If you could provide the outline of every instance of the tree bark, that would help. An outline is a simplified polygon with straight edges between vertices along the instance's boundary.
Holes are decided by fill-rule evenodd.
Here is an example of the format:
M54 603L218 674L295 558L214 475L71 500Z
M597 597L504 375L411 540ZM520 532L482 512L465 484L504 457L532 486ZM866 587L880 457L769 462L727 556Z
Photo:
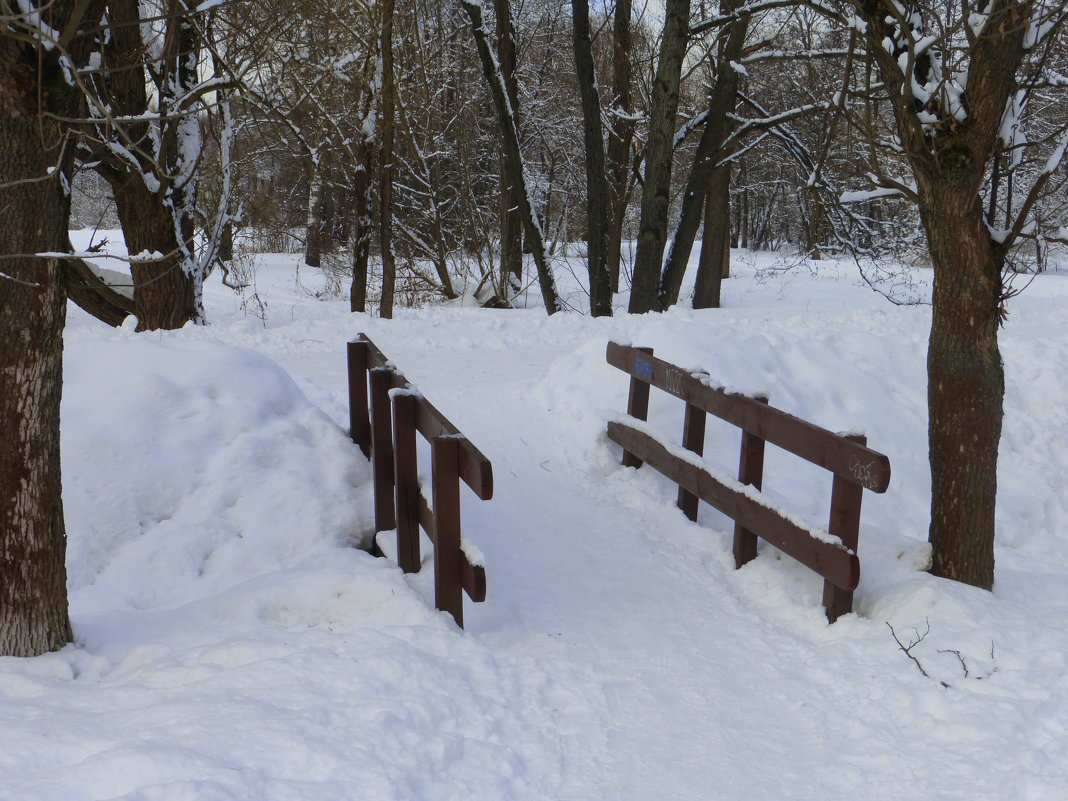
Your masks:
M1004 373L997 339L1001 290L1001 264L993 253L977 193L954 191L949 180L935 181L921 209L935 272L932 318L928 355L929 454L932 482L930 537L933 557L932 573L988 589L993 585L997 459L1003 417Z
M612 104L606 156L606 169L609 181L611 218L605 259L612 293L618 292L622 255L622 240L631 182L630 153L635 124L631 117L631 88L632 74L631 59L632 41L631 24L632 0L618 0L615 6L613 21L613 45Z
M321 255L322 251L321 240L323 197L323 186L322 171L317 157L310 158L309 171L308 207L305 230L305 252L304 263L308 266L316 268L321 267Z
M498 297L507 303L522 286L523 260L523 226L519 209L518 189L509 176L508 161L502 151L499 176L501 244ZM497 39L497 54L504 83L513 111L517 128L519 124L518 113L518 87L515 75L518 63L515 41L515 33L509 0L494 0L495 28Z
M642 197L637 247L629 307L629 313L645 313L656 309L663 251L665 246L670 200L670 182L674 145L675 124L678 107L681 72L689 35L689 0L667 0L665 21L657 70L652 90L649 132L646 148L646 167Z
M382 21L381 36L382 84L380 160L379 177L379 209L380 215L379 238L383 272L383 280L380 304L380 316L384 319L392 319L395 298L396 264L393 248L393 177L395 102L396 92L394 78L393 37L394 0L385 0L381 5Z
M608 216L606 212L610 207L609 190L606 172L604 144L601 120L601 110L594 67L590 29L588 0L572 0L573 39L576 74L582 108L586 171L587 260L590 291L590 307L592 316L612 316L612 294L606 256L608 233Z
M703 232L700 259L694 288L693 309L720 308L722 279L727 276L730 260L730 178L731 168L729 164L714 169L706 194Z
M38 258L32 254L57 251L66 245L69 207L61 179L70 180L73 161L65 126L57 120L77 116L78 103L52 50L38 49L0 30L0 209L0 254L6 257L0 263L0 408L0 582L0 655L32 656L60 648L73 638L67 608L64 523L61 493L59 412L62 388L62 341L66 303L64 272L57 260ZM75 3L58 1L40 13L52 30L64 30Z

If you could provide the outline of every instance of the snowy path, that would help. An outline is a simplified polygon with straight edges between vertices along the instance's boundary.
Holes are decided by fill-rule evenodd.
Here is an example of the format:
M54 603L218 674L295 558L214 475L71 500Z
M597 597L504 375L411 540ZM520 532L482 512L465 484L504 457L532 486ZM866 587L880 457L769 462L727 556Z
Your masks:
M342 305L309 301L273 284L268 327L228 311L229 295L212 294L214 326L151 337L105 331L75 317L69 339L64 464L76 646L35 661L0 659L0 800L73 799L448 801L938 799L1060 801L1068 784L1068 539L1068 502L1058 479L1066 472L1068 283L1054 276L1023 298L1005 337L1009 390L1001 485L998 586L992 595L934 580L922 572L927 501L923 372L927 311L890 307L846 277L791 277L772 284L742 273L723 311L606 320L457 309L401 312L393 322L346 314ZM860 425L894 465L890 493L865 498L858 613L826 625L817 577L768 551L741 571L733 570L729 524L706 507L697 526L673 509L675 488L651 471L624 470L603 433L606 416L624 408L627 378L603 363L608 338L650 345L674 363L704 367L733 387L771 390L773 403L835 430ZM430 608L429 572L412 577L341 543L370 522L368 468L345 439L344 342L363 329L494 463L495 496L489 503L464 495L464 531L485 554L490 591L486 604L467 604L465 633ZM822 525L829 496L827 476L769 451L766 487L794 512ZM710 427L708 457L729 471L737 460L737 432ZM893 643L887 621L906 639L929 622L931 632L916 651L933 677L925 679ZM681 402L654 396L651 421L671 436L680 429Z

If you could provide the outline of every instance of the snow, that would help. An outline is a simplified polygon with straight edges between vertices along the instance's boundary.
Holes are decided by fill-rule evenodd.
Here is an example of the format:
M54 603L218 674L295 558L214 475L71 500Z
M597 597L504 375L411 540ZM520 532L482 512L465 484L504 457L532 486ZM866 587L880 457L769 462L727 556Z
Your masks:
M347 313L347 301L317 301L311 270L294 280L295 256L263 258L256 281L267 319L243 316L240 300L211 277L204 293L211 325L149 335L105 327L73 308L67 334L63 442L71 610L77 643L32 661L0 658L0 798L20 801L290 799L561 801L900 799L904 798L1061 800L1068 782L1068 496L1063 491L1068 423L1068 286L1062 273L1042 274L1012 303L1002 338L1007 374L1006 415L1000 464L996 587L992 594L926 574L927 463L924 365L930 308L891 305L858 281L853 265L828 259L803 269L778 271L775 255L736 252L723 309L600 319L538 310L488 311L457 304L397 312L393 320ZM865 493L856 613L826 624L817 576L767 547L740 572L733 569L730 522L704 505L697 525L674 509L675 487L651 470L622 468L604 424L625 409L628 377L603 360L608 339L654 347L658 356L743 391L769 390L772 404L834 431L863 425L872 448L889 454L894 474L886 495ZM432 569L405 577L395 565L350 546L371 536L370 468L346 435L345 343L363 330L494 464L494 499L484 503L463 490L463 547L487 569L488 600L466 606L463 632L433 606ZM769 446L763 493L817 529L827 526L829 475ZM727 474L738 465L738 431L710 421L705 460ZM668 436L681 435L683 402L654 392L648 423ZM930 631L912 650L931 678L925 678L895 643L888 622L905 645ZM562 268L559 287L572 306L582 306L582 290Z

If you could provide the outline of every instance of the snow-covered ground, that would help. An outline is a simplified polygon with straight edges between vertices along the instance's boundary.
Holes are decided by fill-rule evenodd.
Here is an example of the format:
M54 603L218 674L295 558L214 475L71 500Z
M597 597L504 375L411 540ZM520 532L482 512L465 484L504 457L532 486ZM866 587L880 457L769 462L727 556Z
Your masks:
M1040 276L1012 305L1002 340L1007 370L1006 421L1001 453L996 587L992 595L925 574L928 503L924 360L930 309L893 306L862 284L848 262L774 273L774 258L737 253L723 309L595 320L578 314L481 310L460 304L399 312L393 321L348 313L346 302L314 299L318 277L303 270L295 283L292 256L264 259L256 281L267 319L245 315L235 294L211 281L208 327L148 335L106 328L72 308L67 338L63 457L74 646L34 660L0 659L0 799L135 799L139 801L300 800L623 801L837 799L1007 799L1060 801L1068 796L1068 464L1068 281L1062 273ZM756 562L734 571L729 522L705 506L695 526L674 509L675 488L650 470L625 469L604 434L605 420L625 407L627 378L603 361L608 339L655 347L659 356L744 390L767 390L773 404L834 430L861 428L894 466L889 492L865 497L857 612L829 627L822 615L819 578L764 545ZM432 608L429 570L412 577L350 545L367 537L371 521L369 467L346 436L345 341L364 330L494 463L495 497L489 503L464 495L464 532L484 554L490 590L485 604L466 604L466 631ZM816 526L826 526L830 475L769 448L764 487L772 498ZM737 466L738 430L710 422L706 453L718 470ZM654 392L651 422L672 438L680 434L682 402ZM912 650L929 677L898 647L887 623Z

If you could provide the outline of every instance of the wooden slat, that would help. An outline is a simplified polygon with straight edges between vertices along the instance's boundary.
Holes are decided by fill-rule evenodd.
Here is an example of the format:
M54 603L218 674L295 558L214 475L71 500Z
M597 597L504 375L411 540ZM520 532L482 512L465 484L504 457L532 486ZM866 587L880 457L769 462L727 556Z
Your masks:
M630 416L643 421L647 420L650 394L650 385L638 377L632 377L629 386L627 412ZM622 459L622 466L640 468L643 463L633 454L625 450ZM651 357L653 353L653 348L642 347L634 349ZM635 363L639 369L642 363L640 361Z
M657 387L796 455L826 469L850 482L875 492L886 492L890 479L890 464L887 456L780 410L769 407L758 400L709 386L686 371L636 348L608 342L606 356L608 363L637 379Z
M837 477L833 479L828 531L842 539L844 545L856 551L859 544L859 534L863 496L863 488ZM824 594L824 605L828 619L832 623L841 616L853 610L853 593L825 581ZM862 444L866 442L865 437L857 435L856 440Z
M419 497L418 464L415 421L416 409L416 399L413 395L398 394L393 397L393 433L395 480L397 555L397 561L403 572L408 573L418 572L421 563L419 532Z
M464 591L473 602L484 602L487 595L487 580L484 566L471 564L464 553L464 558L461 563L461 578ZM419 501L419 523L432 542L436 542L433 513L425 497L420 494Z
M375 532L390 530L396 526L394 502L394 479L391 402L388 395L390 374L388 370L377 367L370 370L369 377L373 479L374 483Z
M682 446L698 455L703 455L706 426L706 413L701 409L691 404L687 404L684 417L683 436ZM680 487L677 499L677 505L690 520L696 522L698 518L699 500L695 495Z
M747 431L743 431L741 436L738 479L742 484L754 486L758 490L762 489L765 443L763 439ZM735 523L733 551L737 568L756 558L757 553L757 536L740 524ZM767 403L767 398L757 398L762 403Z
M859 584L859 559L843 547L814 538L809 532L788 520L772 509L762 505L718 481L706 471L675 456L652 437L625 424L613 421L608 423L608 437L668 478L730 517L744 527L843 589L852 590Z
M367 343L363 341L347 342L347 361L350 431L351 439L359 446L365 457L370 458L371 442L367 382Z

